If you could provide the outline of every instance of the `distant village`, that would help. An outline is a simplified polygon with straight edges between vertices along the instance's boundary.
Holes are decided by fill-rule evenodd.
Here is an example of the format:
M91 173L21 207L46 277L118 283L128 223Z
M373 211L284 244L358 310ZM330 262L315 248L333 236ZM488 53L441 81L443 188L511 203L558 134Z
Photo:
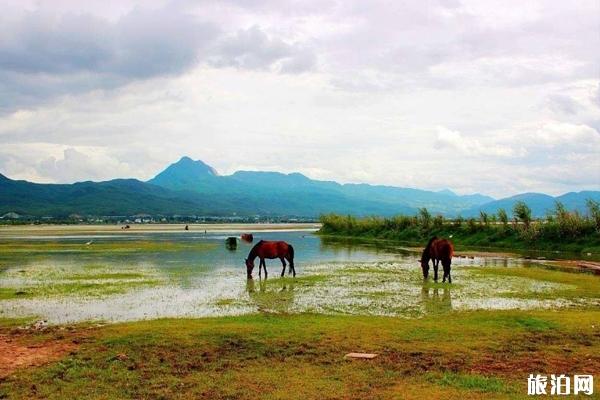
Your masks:
M236 215L220 216L173 215L153 215L141 213L129 216L96 216L73 214L66 216L34 216L22 215L15 212L9 212L0 216L0 224L8 225L23 224L158 224L181 223L293 223L318 222L318 218L310 217L288 216L265 216L261 215L243 216Z

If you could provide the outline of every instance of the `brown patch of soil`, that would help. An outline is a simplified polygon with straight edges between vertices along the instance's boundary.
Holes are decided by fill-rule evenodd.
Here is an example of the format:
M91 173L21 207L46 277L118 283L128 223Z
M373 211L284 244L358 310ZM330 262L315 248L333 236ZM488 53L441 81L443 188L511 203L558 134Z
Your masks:
M61 358L62 356L71 352L78 347L75 343L62 340L49 340L45 342L33 344L26 344L21 341L18 336L4 335L0 335L0 378L6 377L18 369L42 365Z

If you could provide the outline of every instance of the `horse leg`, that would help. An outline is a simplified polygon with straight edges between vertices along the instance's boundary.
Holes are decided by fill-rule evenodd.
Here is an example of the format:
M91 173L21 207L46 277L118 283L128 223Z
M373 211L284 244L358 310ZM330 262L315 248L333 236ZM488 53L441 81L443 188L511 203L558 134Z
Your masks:
M443 281L444 283L446 280L446 278L448 278L448 282L451 283L450 271L451 261L449 260L443 260L442 263L444 272L444 276Z
M438 280L438 272L439 260L435 259L433 260L434 276L434 281L437 282Z
M281 277L283 277L285 273L286 265L284 257L280 257L280 259L282 263L283 269L282 267Z
M266 280L268 275L266 267L266 262L264 258L263 257L262 262L263 267L265 274L265 278Z

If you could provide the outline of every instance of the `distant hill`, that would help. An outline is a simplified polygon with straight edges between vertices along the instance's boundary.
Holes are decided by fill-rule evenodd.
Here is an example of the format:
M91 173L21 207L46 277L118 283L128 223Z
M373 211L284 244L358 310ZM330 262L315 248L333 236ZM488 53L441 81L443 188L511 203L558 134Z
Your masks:
M12 180L0 175L0 215L11 211L21 215L50 216L66 216L72 214L107 215L131 215L143 212L153 214L164 212L177 213L193 212L197 207L195 203L183 197L176 195L171 191L155 185L151 185L134 179L120 179L103 182L84 182L72 184L41 184Z
M568 210L576 210L582 213L587 212L586 202L589 199L600 201L600 191L583 191L581 192L571 192L560 196L554 197L540 193L525 193L506 198L493 201L472 208L462 213L462 215L467 217L479 215L480 210L490 214L497 213L499 209L504 208L510 215L516 202L521 201L525 202L532 209L532 214L536 217L542 217L553 211L555 207L556 201L562 202Z
M219 175L215 169L201 161L194 161L188 157L184 157L146 182L133 179L119 179L103 182L83 182L72 184L42 184L12 180L0 174L0 215L12 212L22 215L40 216L97 215L133 215L141 213L155 215L210 215L219 216L244 215L317 217L321 213L332 213L363 215L374 215L415 214L418 208L427 207L431 212L452 216L459 214L465 216L478 214L480 209L491 213L502 207L509 211L517 200L522 199L532 207L536 215L543 215L545 210L554 206L555 198L542 194L528 193L499 200L480 194L458 195L447 189L438 192L409 188L362 184L340 184L336 182L313 180L299 173L284 174L279 172L241 171L225 176ZM560 197L568 208L584 209L586 198L600 199L600 192L583 192L579 193L568 193Z

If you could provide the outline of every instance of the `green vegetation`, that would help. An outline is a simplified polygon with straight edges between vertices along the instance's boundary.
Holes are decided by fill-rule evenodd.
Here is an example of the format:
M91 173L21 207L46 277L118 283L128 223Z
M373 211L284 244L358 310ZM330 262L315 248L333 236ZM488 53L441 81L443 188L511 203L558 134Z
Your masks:
M559 370L566 374L600 371L599 310L566 310L559 312L529 311L485 311L452 313L441 321L439 316L411 319L377 317L261 314L248 316L199 319L157 320L104 326L99 328L80 326L23 332L13 337L15 341L24 345L34 343L39 347L78 343L46 366L16 370L0 383L0 398L21 399L137 399L141 398L214 399L299 399L428 398L465 399L524 398L528 373ZM343 355L353 351L375 352L379 356L372 360L348 360ZM13 329L14 321L0 331Z
M457 245L522 249L571 251L580 252L600 252L600 204L592 200L588 200L588 215L583 215L576 211L567 211L562 203L556 202L554 211L545 218L533 220L528 206L522 202L516 202L513 211L514 220L510 223L507 212L503 209L499 210L498 215L481 212L479 220L472 218L465 221L461 218L449 220L440 215L432 217L428 210L421 208L416 216L405 216L401 215L389 218L375 217L358 218L333 214L321 216L322 227L320 233L326 235L386 239L400 241L421 243L433 235L444 237L452 235L452 239Z

